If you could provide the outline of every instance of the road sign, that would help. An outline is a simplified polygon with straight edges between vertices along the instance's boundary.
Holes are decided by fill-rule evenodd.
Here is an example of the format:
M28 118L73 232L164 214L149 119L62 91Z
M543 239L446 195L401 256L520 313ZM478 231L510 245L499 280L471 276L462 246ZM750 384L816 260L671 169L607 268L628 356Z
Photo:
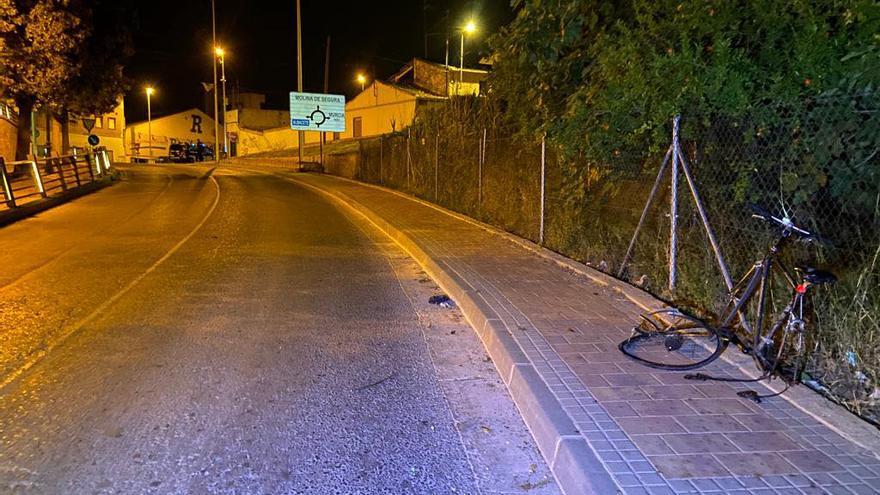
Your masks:
M87 132L91 132L94 127L96 123L96 119L94 118L82 118L82 121L83 125Z
M100 138L96 135L92 134L90 135L89 135L87 139L88 143L92 146L97 146L100 142Z
M345 95L306 93L290 92L290 115L291 129L307 131L338 132L345 132Z

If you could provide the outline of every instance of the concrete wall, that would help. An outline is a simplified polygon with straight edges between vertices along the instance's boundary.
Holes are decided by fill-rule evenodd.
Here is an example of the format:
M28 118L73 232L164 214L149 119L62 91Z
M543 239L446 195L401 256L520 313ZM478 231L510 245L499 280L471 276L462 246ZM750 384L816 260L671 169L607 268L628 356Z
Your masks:
M293 149L298 146L298 132L290 129L289 126L260 131L238 127L230 129L230 133L234 133L237 140L237 156L243 156L251 154ZM305 132L304 144L312 144L319 143L320 133L316 132Z
M358 152L345 152L347 153L329 154L325 157L324 165L324 169L326 173L351 179L356 179L360 160L360 156Z

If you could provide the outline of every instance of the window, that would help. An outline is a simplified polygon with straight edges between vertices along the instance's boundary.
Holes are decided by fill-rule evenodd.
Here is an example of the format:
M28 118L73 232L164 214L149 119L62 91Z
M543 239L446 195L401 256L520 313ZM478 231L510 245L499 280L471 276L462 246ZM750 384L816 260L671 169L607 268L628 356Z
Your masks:
M115 130L116 128L116 118L114 117L108 117L107 120L107 128L111 130Z
M362 117L355 117L352 122L353 132L353 137L358 138L362 136Z
M99 117L101 116L95 118L95 128L103 128L103 117Z
M333 140L335 141L340 139L340 133L338 132L334 132L333 135Z

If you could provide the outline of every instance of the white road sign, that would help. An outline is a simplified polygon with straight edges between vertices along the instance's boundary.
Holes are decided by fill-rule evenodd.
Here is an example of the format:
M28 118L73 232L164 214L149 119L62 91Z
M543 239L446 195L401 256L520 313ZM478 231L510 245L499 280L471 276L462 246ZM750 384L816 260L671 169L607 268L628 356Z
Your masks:
M296 130L331 132L345 132L345 95L306 93L290 92L290 117L291 129Z

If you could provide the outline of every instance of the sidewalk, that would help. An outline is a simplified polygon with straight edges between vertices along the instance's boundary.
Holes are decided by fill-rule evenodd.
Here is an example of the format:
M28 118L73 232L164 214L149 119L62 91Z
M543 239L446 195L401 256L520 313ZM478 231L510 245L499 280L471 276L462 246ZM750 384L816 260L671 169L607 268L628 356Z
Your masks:
M723 493L788 494L868 494L880 492L880 458L862 446L876 446L880 433L871 427L866 428L843 409L827 408L822 422L785 398L773 398L758 404L736 397L736 390L747 388L714 382L694 383L683 379L683 374L650 369L628 360L617 350L617 343L626 337L642 309L632 301L656 305L647 295L580 266L588 277L563 267L561 257L513 240L508 236L393 192L327 176L298 174L293 179L336 198L396 239L458 303L480 336L561 487L569 495L584 493L609 494ZM720 361L706 368L706 372L742 376L736 366Z

